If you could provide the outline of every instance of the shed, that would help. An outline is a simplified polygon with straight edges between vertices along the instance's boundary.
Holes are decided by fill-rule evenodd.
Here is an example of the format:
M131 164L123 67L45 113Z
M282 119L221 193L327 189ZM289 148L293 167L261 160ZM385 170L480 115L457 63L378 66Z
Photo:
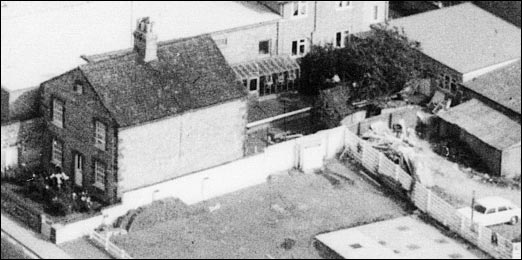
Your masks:
M503 114L476 99L473 99L454 107L447 111L442 111L438 115L442 120L439 130L442 136L452 135L467 143L473 150L483 160L490 170L490 174L498 176L514 177L520 175L521 171L521 125L511 119Z

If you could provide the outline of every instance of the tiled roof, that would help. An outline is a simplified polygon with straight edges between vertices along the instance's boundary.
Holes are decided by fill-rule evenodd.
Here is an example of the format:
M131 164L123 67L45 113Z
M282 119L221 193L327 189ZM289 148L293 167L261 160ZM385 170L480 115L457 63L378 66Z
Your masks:
M475 99L469 101L454 107L447 111L440 112L437 115L445 121L458 126L470 134L476 137L486 143L499 150L503 150L511 147L521 142L521 125L504 115L483 103Z
M204 35L186 39L162 43L158 47L158 59L148 63L138 62L137 53L131 51L119 54L111 53L104 60L103 55L96 55L96 61L81 66L80 69L98 94L107 108L121 127L132 126L189 110L208 106L246 96L246 91L240 83L236 81L234 73L229 66L213 41L208 35Z
M513 64L509 65L484 75L465 83L465 86L473 91L494 101L501 105L514 111L520 114L521 112L521 63L520 61Z
M471 3L466 3L454 6L405 17L390 21L391 26L402 28L410 39L420 42L423 53L441 63L463 74L471 72L504 62L519 59L521 55L521 30L512 24L490 13Z

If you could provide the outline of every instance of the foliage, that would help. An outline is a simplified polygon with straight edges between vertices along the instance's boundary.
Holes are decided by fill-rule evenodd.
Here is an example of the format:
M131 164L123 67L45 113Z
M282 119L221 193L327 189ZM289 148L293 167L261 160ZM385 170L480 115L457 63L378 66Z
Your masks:
M430 62L425 59L420 51L420 43L408 40L404 33L396 28L391 28L387 25L374 25L365 37L350 36L346 38L345 48L334 48L330 45L324 46L313 46L310 53L301 59L302 79L302 94L318 94L319 90L331 87L334 84L330 80L337 74L343 82L348 82L354 96L364 99L371 99L392 94L401 90L407 81L413 79L431 77L434 70Z
M45 208L46 212L55 216L65 216L75 212L92 212L93 208L93 203L90 197L86 191L75 189L70 179L60 168L56 167L53 172L34 172L29 178L24 181L24 187L22 191L25 195L37 202L43 203L46 207Z

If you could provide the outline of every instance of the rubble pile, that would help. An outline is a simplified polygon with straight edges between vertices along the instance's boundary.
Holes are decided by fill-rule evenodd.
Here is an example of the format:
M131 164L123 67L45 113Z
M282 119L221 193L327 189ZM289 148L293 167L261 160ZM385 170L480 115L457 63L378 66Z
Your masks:
M380 151L389 159L400 166L403 169L412 176L428 187L433 186L433 180L432 171L428 166L426 155L422 152L423 148L420 144L420 140L413 128L406 128L405 120L400 120L398 124L393 125L391 130L384 121L380 121L373 123L368 131L362 134L362 139L368 141L372 146L374 148Z

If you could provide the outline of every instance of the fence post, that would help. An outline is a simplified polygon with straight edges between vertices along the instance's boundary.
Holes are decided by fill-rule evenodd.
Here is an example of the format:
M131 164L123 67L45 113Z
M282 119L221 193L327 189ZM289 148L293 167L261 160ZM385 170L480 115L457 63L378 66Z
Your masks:
M105 242L105 250L108 251L109 245L109 237L108 236L104 236Z
M400 166L396 164L395 167L394 171L394 175L395 181L399 181L399 174Z
M428 189L427 188L428 194L427 200L426 213L429 213L430 211L432 199L432 191Z

